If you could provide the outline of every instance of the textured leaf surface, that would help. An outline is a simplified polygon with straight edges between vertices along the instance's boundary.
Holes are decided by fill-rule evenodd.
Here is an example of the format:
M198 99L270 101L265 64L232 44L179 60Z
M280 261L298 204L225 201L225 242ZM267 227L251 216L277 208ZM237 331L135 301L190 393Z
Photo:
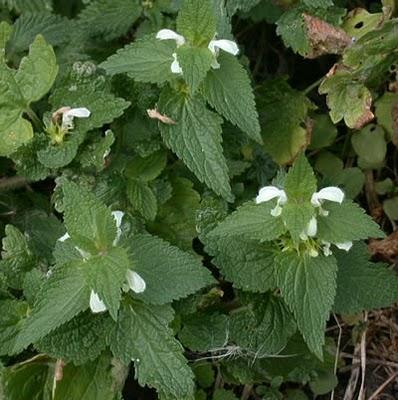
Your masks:
M72 182L66 182L63 186L64 198L64 219L67 230L72 239L74 244L85 250L94 254L98 251L105 250L111 247L116 237L116 224L109 208L99 201L94 194Z
M94 315L89 311L78 315L70 321L62 325L39 341L36 345L41 352L44 352L54 358L60 358L68 362L73 362L76 366L91 361L99 356L106 346L106 335L103 334L113 326L108 314L102 314Z
M286 230L281 218L272 216L270 213L273 205L268 202L266 203L256 204L252 202L248 202L240 207L223 221L211 232L210 236L223 237L232 237L230 236L242 237L246 239L265 241L269 241L277 238L285 232Z
M56 268L42 287L33 308L32 312L26 320L18 336L13 351L18 352L30 344L40 339L64 323L70 320L82 311L88 308L90 291L85 282L84 274L80 265L73 262Z
M193 0L184 0L182 7L177 18L177 31L192 43L197 46L206 45L212 40L216 32L216 22L213 11L213 8L210 0L203 0L199 1Z
M192 93L195 93L199 86L205 78L207 73L210 69L213 61L213 56L209 49L205 48L196 48L185 45L178 48L177 51L177 58L179 62L183 72L183 78L190 88Z
M364 310L370 310L389 306L398 301L398 278L397 274L386 266L380 263L373 263L369 261L369 254L364 244L356 244L348 253L341 251L336 252L336 256L338 264L337 285L337 290L334 308L335 312L343 314L357 314Z
M299 329L311 351L321 359L323 358L324 331L328 317L334 301L336 290L336 281L337 267L335 258L332 256L327 257L319 256L314 258L307 256L299 256L292 253L282 253L277 259L278 264L277 274L278 286L280 287L282 296L294 315Z
M274 265L275 265L273 250L265 244L261 244L256 241L245 241L238 236L228 237L222 238L212 238L210 244L205 248L209 253L214 256L213 263L219 268L226 279L232 282L234 287L247 291L258 292L265 292L271 289L275 289L277 285L276 282Z
M341 243L349 241L364 239L371 237L379 238L384 237L384 233L380 229L378 225L366 214L364 210L350 200L346 200L341 205L337 203L328 202L322 207L329 211L329 216L318 216L318 231L317 236L321 239L330 242L337 243Z
M176 47L175 41L167 40L162 41L152 38L144 38L126 46L110 57L99 66L106 70L109 74L113 75L122 73L126 73L137 81L144 82L156 83L160 84L166 81L173 79L173 75L171 71L171 65L173 61L172 55Z
M225 118L237 126L251 138L261 143L260 127L253 93L247 73L237 59L233 56L226 53L221 53L218 58L220 65L220 69L211 69L206 78L203 85L203 94L207 101Z
M30 47L29 55L22 59L18 70L15 76L15 79L27 104L38 100L44 96L50 89L54 82L58 72L58 68L55 55L52 46L46 43L43 36L38 35Z
M187 361L183 355L183 349L179 342L174 338L172 330L167 326L172 316L169 306L155 307L136 302L131 305L126 305L120 310L117 326L109 335L110 346L114 355L126 363L134 361L136 376L140 385L156 388L159 395L171 400L189 399L193 398L193 391L194 387L192 370L187 366Z
M216 114L207 109L202 98L197 96L193 98L186 97L182 94L176 93L169 90L164 90L159 100L159 109L162 114L166 115L176 122L176 124L159 124L160 129L163 139L168 147L177 154L197 177L200 181L204 182L217 194L221 195L228 200L232 200L232 196L229 181L227 164L223 154L221 132L221 118Z
M138 211L145 219L152 221L155 219L157 212L157 200L155 195L153 191L147 183L136 179L129 179L127 185L127 196L134 210Z
M137 234L132 236L130 244L133 253L134 269L142 276L145 281L147 286L145 291L137 296L147 303L158 304L164 304L180 298L185 297L214 282L209 271L202 264L200 259L173 246L161 239L150 235Z

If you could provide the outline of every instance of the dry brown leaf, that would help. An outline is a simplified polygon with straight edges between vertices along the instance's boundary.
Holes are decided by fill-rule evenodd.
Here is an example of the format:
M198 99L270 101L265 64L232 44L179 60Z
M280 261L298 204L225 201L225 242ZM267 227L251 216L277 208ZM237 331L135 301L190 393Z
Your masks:
M368 98L366 102L365 108L362 114L358 120L356 122L353 128L356 129L360 129L373 120L375 116L371 110L372 104L372 98Z
M152 119L156 119L160 121L165 124L173 125L177 123L166 115L162 115L157 109L148 109L147 112L148 116Z
M334 26L319 18L307 14L303 14L305 24L312 51L307 56L307 58L315 58L325 54L341 54L344 50L346 48L352 44L352 38L343 30Z
M381 240L371 240L368 246L370 251L372 255L376 255L386 261L394 263L398 263L398 228L386 238Z

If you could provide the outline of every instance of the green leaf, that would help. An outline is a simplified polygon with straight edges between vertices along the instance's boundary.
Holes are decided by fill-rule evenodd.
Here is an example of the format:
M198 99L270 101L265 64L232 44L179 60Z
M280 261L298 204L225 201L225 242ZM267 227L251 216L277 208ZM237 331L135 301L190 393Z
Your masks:
M12 27L6 21L2 21L1 23L0 21L0 62L3 63L5 58L5 51L6 45L10 37L12 31Z
M135 234L129 240L129 244L133 253L132 258L134 261L134 270L140 274L146 283L146 289L143 293L134 295L147 303L156 304L164 304L185 297L214 282L210 273L202 264L200 259L193 255L182 251L159 238L145 234Z
M153 153L147 157L136 156L133 160L129 162L126 168L125 175L129 178L140 180L146 182L154 180L158 177L166 166L167 160L167 155L166 151L158 151Z
M217 389L214 393L213 400L236 400L238 399L233 392L225 389Z
M309 7L316 8L327 8L331 6L333 6L333 0L302 0L303 3Z
M127 196L134 210L138 211L146 220L152 221L156 218L157 210L157 200L153 191L150 187L147 182L134 179L129 179L127 183Z
M384 237L384 233L380 229L378 225L366 214L364 210L350 200L346 200L341 204L329 202L323 204L323 208L329 211L329 216L318 216L318 228L317 237L322 240L334 243L343 243L349 241L365 239L371 237L380 238Z
M18 118L16 121L0 132L0 156L8 156L12 154L19 148L23 145L27 143L32 139L33 135L33 131L31 123L26 120L22 118Z
M183 78L190 88L192 94L194 94L210 69L214 58L212 54L208 48L199 48L191 47L187 45L182 45L177 50L177 58L183 72Z
M261 143L260 127L253 92L247 72L235 57L226 53L221 53L218 58L220 69L211 69L207 75L203 85L203 95L213 108L225 118L237 126L251 138L257 142Z
M296 332L296 326L292 316L281 299L271 295L262 298L258 298L254 305L248 309L243 307L241 311L237 310L231 317L230 328L230 336L233 342L242 348L243 351L261 358L278 354L283 350L291 336Z
M106 254L91 257L83 262L84 272L86 274L88 286L98 294L100 298L105 304L110 314L114 320L116 320L121 298L121 287L126 279L126 273L131 265L126 250L116 247L108 250Z
M299 241L300 234L305 231L311 218L313 217L315 212L313 206L309 202L303 203L298 202L296 203L292 203L289 198L289 202L285 205L283 207L281 216L283 221L293 240L297 242Z
M375 113L377 120L377 124L381 126L388 134L388 137L392 140L394 144L398 145L398 138L395 137L394 123L393 114L394 107L398 107L398 93L386 92L375 102Z
M335 252L338 264L337 283L337 289L334 307L335 312L342 314L356 314L366 310L376 309L389 306L398 301L398 278L395 272L380 263L373 263L369 261L369 254L364 244L360 243L355 245L349 252L337 251Z
M35 345L40 352L44 352L54 358L65 360L67 362L73 362L76 366L91 361L99 356L106 347L106 335L103 334L111 329L112 323L108 314L98 314L94 315L89 310L78 315L70 321L62 325L47 335Z
M116 397L111 371L111 358L105 353L96 360L80 366L75 366L72 364L67 364L63 369L63 376L61 380L57 382L55 393L54 400L69 400L74 399L97 400L114 400Z
M274 254L271 247L266 244L258 243L258 241L244 241L240 236L227 237L223 238L211 238L211 242L206 247L207 252L214 256L213 262L221 271L227 280L232 282L234 287L245 291L260 292L264 292L277 287L276 283L274 265Z
M333 74L324 79L319 88L319 94L327 94L327 103L330 110L330 117L335 124L344 119L347 126L354 129L359 129L368 122L373 119L373 114L370 110L372 102L372 97L370 92L364 84L355 80L351 72L343 67L337 67Z
M327 257L321 256L316 257L300 256L293 253L282 253L277 259L277 277L282 296L293 313L295 317L298 327L310 349L318 358L323 359L324 333L328 317L334 301L336 290L336 278L337 270L336 259L332 256Z
M27 303L21 301L13 300L2 300L0 303L0 354L3 355L11 354L14 347L15 339L20 330L28 311L28 307Z
M187 316L183 321L183 326L178 336L184 346L189 348L190 350L200 352L206 352L223 347L228 343L229 335L229 319L226 315L217 313L195 313Z
M221 125L222 121L220 117L206 108L204 100L198 96L192 98L186 97L181 93L177 93L166 89L162 91L158 106L161 113L171 118L177 124L168 124L158 123L164 141L169 148L177 154L200 181L205 183L217 194L221 195L230 202L233 198L229 182L228 169L221 144Z
M79 246L83 250L94 254L111 248L116 237L116 223L109 208L99 201L94 194L72 182L66 182L63 184L64 200L64 219L67 230L75 245Z
M312 104L304 94L291 88L289 84L283 79L274 79L266 82L258 91L258 106L260 117L260 122L263 134L264 146L265 149L278 164L287 164L293 161L300 151L308 145L310 132L305 128L307 119L308 111L312 108Z
M272 216L270 213L274 205L269 202L258 204L249 202L240 207L223 221L210 233L210 237L229 237L233 236L243 238L249 240L271 241L282 235L286 230L281 218Z
M109 341L111 349L116 358L120 358L125 364L133 360L135 365L136 377L140 385L145 385L155 388L161 398L163 397L172 400L189 399L193 397L194 384L192 370L187 366L187 361L183 355L183 349L179 342L174 338L173 333L168 324L173 317L171 308L167 306L149 306L139 302L135 302L130 305L125 304L120 310L117 326L109 333Z
M207 45L213 38L216 32L216 22L212 5L210 0L203 0L199 1L193 0L184 0L180 11L177 18L177 32L184 36L190 43L196 46L202 46Z
M28 318L25 321L19 334L16 338L16 342L12 351L16 353L40 339L64 323L70 320L76 315L88 308L89 302L90 290L86 284L84 275L84 271L80 263L73 262L56 267L49 278L43 285L38 295L32 311Z
M25 100L27 105L42 98L51 88L54 82L58 72L58 67L56 63L56 58L52 46L47 44L43 36L38 35L30 47L28 56L24 57L21 61L19 68L15 76L15 79Z
M171 69L171 65L173 61L172 55L175 50L176 46L175 42L170 40L158 40L151 37L146 37L126 46L110 57L99 66L106 70L108 74L113 75L122 73L126 73L132 78L140 82L145 82L162 84L167 81L174 79Z
M311 137L311 142L309 146L310 149L316 150L327 147L331 146L334 142L338 134L337 128L332 122L330 118L327 114L318 114L313 118L314 122L314 126Z
M79 22L84 29L88 30L89 34L93 36L100 35L106 40L109 41L125 35L139 17L140 17L142 10L139 0L114 0L110 3L108 0L96 0L89 3L78 16Z
M5 230L6 236L2 239L3 250L1 254L2 258L0 261L0 271L4 273L7 281L7 285L15 289L21 289L24 275L35 266L36 260L31 250L26 236L25 236L15 227L11 225L6 225Z
M288 202L293 202L297 204L310 201L313 193L316 192L317 186L317 182L313 170L306 157L302 154L295 162L291 168L290 168L285 180L284 190L285 190L288 198Z

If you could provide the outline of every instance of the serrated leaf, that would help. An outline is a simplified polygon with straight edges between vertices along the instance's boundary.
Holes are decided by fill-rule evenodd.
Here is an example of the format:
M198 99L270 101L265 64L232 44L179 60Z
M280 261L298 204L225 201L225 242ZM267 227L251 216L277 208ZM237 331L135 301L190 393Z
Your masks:
M336 259L332 256L327 257L321 256L316 257L300 256L293 253L282 253L277 258L277 274L278 286L280 287L282 296L294 315L299 329L310 349L318 358L323 359L323 346L325 342L324 333L328 317L334 301L336 290L336 280L337 268Z
M346 200L341 204L329 202L323 204L324 209L329 211L329 216L318 216L318 228L317 237L322 240L334 243L341 243L356 240L366 239L370 237L380 238L384 237L384 233L380 229L378 225L366 214L364 210L350 200Z
M133 160L129 162L126 168L125 175L129 178L137 179L146 182L151 181L157 178L161 173L165 167L167 162L167 155L165 151L158 151L153 153L147 157L136 156Z
M129 179L127 183L127 196L134 210L143 216L146 220L152 221L155 219L157 212L157 200L153 191L150 187L147 182L142 181L135 179Z
M240 346L245 353L254 354L260 358L280 353L285 347L289 339L296 331L296 326L292 316L281 299L271 295L262 298L258 298L254 306L247 309L238 310L231 316L230 327L230 336L233 342Z
M29 246L27 238L15 227L11 225L7 225L5 228L5 232L6 236L2 239L3 250L1 254L2 258L0 261L0 270L6 277L8 286L20 290L25 273L30 270L35 266L35 258Z
M65 360L65 362L72 362L76 365L80 365L89 361L92 361L100 355L107 345L105 332L112 328L112 321L107 314L99 314L95 315L88 311L78 315L70 321L62 325L47 335L35 345L40 351L50 355L51 357Z
M111 358L105 353L96 360L85 364L81 366L75 366L72 364L67 364L63 369L63 378L57 383L55 393L54 400L69 400L74 399L97 400L114 400L116 397L111 371Z
M305 231L311 219L314 215L314 208L309 202L305 202L301 203L299 200L297 203L291 202L290 201L285 205L283 207L281 216L283 221L293 240L297 242L299 241L300 234Z
M196 48L185 45L177 48L177 58L183 72L183 78L190 88L193 95L206 76L211 67L211 65L214 59L212 54L208 48Z
M253 93L247 73L237 59L233 56L226 53L221 53L218 58L218 61L220 65L220 69L211 69L207 75L203 85L203 94L206 100L225 118L237 126L251 138L256 141L261 143L260 127Z
M111 248L116 237L116 224L109 208L96 198L94 194L72 182L65 182L63 185L64 199L64 219L67 230L75 245L88 252L94 254Z
M222 120L218 115L208 110L203 99L199 96L192 98L166 89L161 94L158 105L161 113L171 118L176 124L168 124L158 123L164 141L169 148L177 154L200 181L205 183L217 194L221 195L230 202L233 198L229 182L228 169L221 144L221 124Z
M271 248L265 244L258 243L258 241L246 241L237 235L233 237L219 238L211 238L211 242L206 247L206 251L210 254L214 256L213 262L221 271L227 280L232 282L234 287L246 291L259 292L263 293L271 289L276 289L276 282L274 266L274 254Z
M260 116L260 121L265 150L270 154L273 159L280 164L286 164L292 162L299 152L308 145L310 132L304 127L307 120L308 111L312 108L312 104L304 94L291 88L289 84L283 79L275 79L267 82L261 87L258 93L258 108Z
M161 84L167 81L174 79L171 69L171 65L173 61L172 55L175 50L176 46L175 42L170 40L158 40L151 37L146 37L126 46L110 57L99 66L105 69L109 75L113 75L122 73L126 73L132 78L140 82L156 83Z
M52 6L52 0L31 0L27 2L26 0L0 0L0 4L6 7L11 11L17 12L18 14L23 12L28 14L29 12L33 13L45 11L51 11L53 7Z
M113 0L111 3L106 0L96 0L89 3L78 16L80 25L81 24L83 29L87 29L90 35L101 35L107 41L115 39L126 34L129 29L140 16L142 11L142 8L138 0Z
M309 7L318 8L327 8L331 6L333 6L333 0L303 0L302 2Z
M56 57L51 45L47 44L42 35L38 35L30 47L28 56L27 56L22 59L15 77L16 82L27 104L38 100L44 96L50 89L54 82L58 72L58 67L56 63Z
M374 116L370 109L372 104L372 97L370 92L364 84L355 80L353 75L342 67L336 67L321 84L319 88L319 94L327 94L327 103L330 110L330 117L335 124L344 119L347 126L354 129L359 129L374 118Z
M23 145L27 143L32 139L33 135L33 129L31 123L24 119L20 117L15 122L10 125L0 133L1 142L0 143L0 156L8 156L12 154L19 148Z
M229 237L233 236L251 240L270 241L275 239L282 235L286 230L281 218L270 215L273 204L268 202L266 203L256 204L252 202L248 202L240 207L223 221L210 233L210 237Z
M389 306L398 301L398 278L395 272L380 263L373 263L369 261L369 254L365 245L361 243L354 246L348 253L343 251L336 251L336 256L338 265L337 282L337 289L334 307L335 312L342 314L356 314L366 310L370 310Z
M142 293L134 296L141 299L147 303L156 304L164 304L185 297L214 282L210 273L202 264L200 259L189 253L184 252L157 237L145 234L135 234L129 240L129 244L133 253L132 258L134 262L134 270L140 274L146 283L146 290Z
M88 287L98 294L100 298L105 304L110 314L114 320L116 320L121 298L121 287L126 278L126 273L131 265L126 250L116 247L109 250L104 254L90 258L84 262L84 271L86 275Z
M11 354L14 346L15 339L20 330L25 318L27 314L28 306L26 302L19 301L15 300L2 300L0 303L0 354L3 355Z
M126 304L121 308L117 325L109 334L109 341L111 349L114 355L126 363L134 361L136 376L140 385L145 385L155 388L160 396L172 400L189 399L193 398L194 383L192 370L188 367L187 362L183 355L183 349L179 342L174 338L172 330L167 326L172 316L169 306L148 306L142 303L135 302L130 305Z
M189 348L190 350L200 352L207 352L210 350L220 348L224 346L228 343L229 335L229 319L226 315L217 313L196 313L188 315L183 321L183 326L178 336L184 346Z
M72 262L58 267L53 270L51 275L43 285L38 296L31 313L23 325L21 331L16 338L13 352L17 353L32 343L37 341L64 323L70 320L76 315L88 308L89 302L90 290L86 284L83 270L80 264Z
M192 45L199 46L207 45L213 38L216 32L216 22L212 5L210 0L203 0L199 1L193 0L184 0L183 4L177 18L177 32L184 36Z

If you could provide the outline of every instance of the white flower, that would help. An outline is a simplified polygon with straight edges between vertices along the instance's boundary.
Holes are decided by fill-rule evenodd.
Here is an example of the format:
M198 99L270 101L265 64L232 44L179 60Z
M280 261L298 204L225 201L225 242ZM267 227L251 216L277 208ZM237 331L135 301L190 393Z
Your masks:
M73 121L74 118L85 118L89 117L91 113L88 109L83 107L84 108L66 108L66 109L62 114L62 125L61 125L63 130L68 130L73 129L74 126Z
M330 242L322 241L323 245L322 249L324 254L326 257L332 254L332 251L330 249L331 244Z
M104 303L99 297L97 293L92 290L91 291L90 296L90 300L89 302L90 308L93 313L99 313L107 310L107 309Z
M177 47L181 46L181 45L185 44L185 38L174 31L169 29L162 29L157 33L156 38L162 40L175 40Z
M311 202L314 207L319 207L319 211L321 215L326 216L328 215L328 211L322 209L321 205L324 200L332 201L333 202L342 203L344 199L344 192L340 188L336 187L326 187L317 192L313 193L311 198Z
M177 59L177 55L178 54L174 53L172 55L174 59L174 60L171 65L171 69L172 73L177 74L182 74L182 69Z
M129 286L131 290L132 290L136 293L140 293L144 292L146 288L146 284L142 277L137 273L131 270L128 270L126 274L126 278Z
M116 246L119 240L122 233L121 228L122 219L124 215L124 212L120 211L113 211L112 214L115 220L117 231L116 237L115 238L113 242L113 246Z
M284 190L278 188L274 186L267 186L260 189L258 196L256 198L256 204L269 201L277 197L277 204L275 208L271 210L271 215L276 217L280 215L282 211L282 207L287 201L287 196Z
M221 65L217 62L216 58L219 54L219 50L221 49L235 56L239 53L239 49L237 45L234 41L223 39L219 40L211 40L208 46L209 49L215 57L211 66L214 69L219 69Z
M336 243L331 243L326 241L322 241L323 246L322 249L325 256L328 256L332 254L332 252L330 249L331 245L333 244L338 248L347 252L352 248L353 244L352 242Z
M76 246L75 247L75 248L79 253L82 257L84 259L88 259L90 256L91 255L87 252ZM68 232L66 232L62 237L58 238L58 241L63 242L64 242L69 239L70 239L70 236Z
M312 257L318 257L319 254L318 251L313 248L312 247L309 251L309 255Z
M352 242L345 242L343 243L334 243L336 247L342 250L345 250L347 252L352 248L353 244Z

